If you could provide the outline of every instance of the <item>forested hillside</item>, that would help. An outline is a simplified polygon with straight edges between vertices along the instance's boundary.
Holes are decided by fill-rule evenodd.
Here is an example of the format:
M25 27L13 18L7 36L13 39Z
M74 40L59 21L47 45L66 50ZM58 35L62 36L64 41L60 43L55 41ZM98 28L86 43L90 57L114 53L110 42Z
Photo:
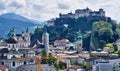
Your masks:
M58 39L62 39L66 38L70 40L72 42L74 42L76 37L77 37L77 33L79 30L80 28L83 38L83 46L84 50L89 50L90 46L90 40L92 40L92 41L95 46L95 48L101 48L105 45L103 44L114 42L119 38L120 33L119 29L120 31L120 27L116 27L118 26L115 21L113 21L109 18L108 17L106 21L105 18L94 17L91 19L90 17L88 20L88 17L81 17L77 19L71 18L58 18L53 22L55 23L54 26L51 26L47 27L47 30L50 35L50 43L52 44L54 40ZM32 39L34 38L38 39L37 38L41 41L42 32L42 28L36 28L36 29L33 35L32 34ZM92 35L92 39L91 37Z

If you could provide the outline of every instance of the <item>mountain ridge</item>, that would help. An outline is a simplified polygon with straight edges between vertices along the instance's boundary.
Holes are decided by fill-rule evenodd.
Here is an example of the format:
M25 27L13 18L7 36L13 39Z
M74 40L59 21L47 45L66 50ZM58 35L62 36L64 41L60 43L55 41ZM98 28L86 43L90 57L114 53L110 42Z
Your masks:
M21 32L26 30L26 28L29 28L29 31L33 33L36 26L38 26L42 27L43 24L39 23L40 22L36 23L34 23L36 22L25 17L18 14L12 13L8 13L0 15L0 33L1 31L0 36L6 36L10 29L10 28L14 28L16 32L17 33L21 33Z

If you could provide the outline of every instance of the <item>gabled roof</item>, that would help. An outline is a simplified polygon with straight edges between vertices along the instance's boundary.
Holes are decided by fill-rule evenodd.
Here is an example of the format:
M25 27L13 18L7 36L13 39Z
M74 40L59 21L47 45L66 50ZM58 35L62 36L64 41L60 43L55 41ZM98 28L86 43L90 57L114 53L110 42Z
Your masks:
M35 45L35 48L44 48L44 45L43 44L39 42L40 41L36 39L36 41L35 39L32 43L31 41L30 47L32 47L32 49Z
M18 49L18 51L22 54L26 54L30 49Z
M0 41L0 46L6 46L6 44L1 42Z
M22 34L16 34L17 38L18 37L22 36Z
M67 39L63 39L61 40L56 40L53 42L58 43L68 43L70 41Z
M0 53L8 53L9 52L8 48L4 48L0 50Z
M20 54L19 51L14 50L10 50L8 54Z
M17 41L15 38L11 37L7 39L6 38L5 42L10 44L14 44L18 42Z

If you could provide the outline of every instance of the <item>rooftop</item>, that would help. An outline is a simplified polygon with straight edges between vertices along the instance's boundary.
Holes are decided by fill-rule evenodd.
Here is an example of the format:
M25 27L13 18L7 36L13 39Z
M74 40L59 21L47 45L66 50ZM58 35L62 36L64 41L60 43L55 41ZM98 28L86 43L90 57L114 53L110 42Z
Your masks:
M2 65L0 65L0 71L6 71L6 69L8 69L6 66Z
M15 38L11 37L5 40L5 41L10 44L14 44L18 42L17 41Z

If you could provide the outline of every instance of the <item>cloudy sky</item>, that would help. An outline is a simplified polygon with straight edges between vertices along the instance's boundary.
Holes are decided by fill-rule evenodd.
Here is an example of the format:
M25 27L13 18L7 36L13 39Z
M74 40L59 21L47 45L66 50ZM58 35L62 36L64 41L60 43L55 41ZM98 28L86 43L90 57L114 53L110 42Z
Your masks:
M58 17L59 13L64 13L73 12L77 9L82 9L88 7L93 10L99 10L97 9L102 8L106 11L106 15L113 18L114 19L118 21L120 21L120 1L118 0L0 0L0 14L15 12L17 14L19 14L31 19L35 19L40 21L44 21L52 18Z

